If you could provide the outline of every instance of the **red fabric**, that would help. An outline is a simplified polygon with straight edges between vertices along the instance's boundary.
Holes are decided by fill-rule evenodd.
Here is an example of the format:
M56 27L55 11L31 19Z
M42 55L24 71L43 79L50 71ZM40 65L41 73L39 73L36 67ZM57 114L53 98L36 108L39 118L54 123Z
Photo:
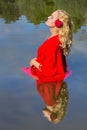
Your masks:
M62 80L64 79L66 72L66 68L67 68L66 64L66 60L64 55L63 54L61 47L58 45L62 43L61 42L60 43L59 38L57 34L56 36L54 36L46 40L38 49L37 57L37 61L42 65L41 70L40 72L39 70L35 68L31 68L31 72L32 74L37 76L41 82L55 81Z
M33 70L33 67L31 68L30 67L24 67L21 69L24 73L32 77L32 78L34 78L35 80L39 80L38 77L35 75L35 70ZM33 71L34 71L34 72Z
M42 99L46 105L52 106L56 104L56 101L58 97L59 92L61 87L62 81L60 82L55 82L43 83L39 84L37 83L36 87L39 94L42 98Z

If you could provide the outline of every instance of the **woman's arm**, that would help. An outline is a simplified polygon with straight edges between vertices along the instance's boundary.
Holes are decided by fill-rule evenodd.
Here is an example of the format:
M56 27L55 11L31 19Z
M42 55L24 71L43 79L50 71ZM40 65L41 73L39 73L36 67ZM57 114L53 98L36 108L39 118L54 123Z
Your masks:
M40 70L41 72L41 64L40 63L36 61L36 57L32 59L31 58L30 63L31 68L33 66Z

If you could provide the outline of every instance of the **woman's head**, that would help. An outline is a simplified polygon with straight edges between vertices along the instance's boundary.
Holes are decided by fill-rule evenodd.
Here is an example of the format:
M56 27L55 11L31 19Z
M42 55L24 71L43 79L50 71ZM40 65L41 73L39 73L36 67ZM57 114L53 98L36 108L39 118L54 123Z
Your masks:
M47 22L46 20L46 25L47 25L52 29L53 27L53 31L55 28L55 32L59 35L61 43L61 47L63 50L64 55L68 55L68 53L69 53L72 41L72 23L71 19L69 15L66 11L62 10L57 10L55 11L49 16Z
M47 25L52 28L55 27L57 27L55 23L57 20L62 22L62 25L65 23L67 23L68 19L69 21L69 17L68 13L64 12L66 11L61 10L57 10L55 11L49 16L48 17L47 22L46 20L46 25ZM61 27L62 27L62 26L61 26Z

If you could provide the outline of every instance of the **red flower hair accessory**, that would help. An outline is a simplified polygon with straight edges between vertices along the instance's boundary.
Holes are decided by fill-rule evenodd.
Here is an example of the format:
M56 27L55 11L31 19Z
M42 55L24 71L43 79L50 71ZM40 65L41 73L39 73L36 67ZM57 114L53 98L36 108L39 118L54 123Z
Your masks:
M63 22L58 19L55 21L55 26L59 28L63 26Z

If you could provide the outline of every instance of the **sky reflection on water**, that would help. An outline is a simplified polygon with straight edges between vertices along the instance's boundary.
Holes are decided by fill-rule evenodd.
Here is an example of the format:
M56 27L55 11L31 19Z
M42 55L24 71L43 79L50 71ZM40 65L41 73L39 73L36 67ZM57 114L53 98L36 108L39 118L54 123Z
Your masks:
M44 104L37 92L36 90L35 81L31 78L24 74L21 70L22 66L27 66L30 59L36 55L36 51L39 45L48 37L49 33L49 31L47 27L43 23L37 26L34 26L34 25L27 22L26 18L23 15L16 23L6 24L5 24L3 19L0 19L0 98L0 129L3 130L25 130L23 129L29 130L27 129L36 130L34 129L41 130L47 129L54 130L52 129L57 130L57 129L61 130L65 129L66 130L86 130L87 128L87 122L86 124L87 116L87 101L86 103L87 95L87 68L86 70L87 64L87 27L85 26L81 27L81 28L73 37L73 44L71 53L68 57L67 60L69 65L73 72L72 76L66 80L67 84L68 84L69 94L69 102L66 115L61 123L54 125L48 122L43 116L41 111L44 106Z

